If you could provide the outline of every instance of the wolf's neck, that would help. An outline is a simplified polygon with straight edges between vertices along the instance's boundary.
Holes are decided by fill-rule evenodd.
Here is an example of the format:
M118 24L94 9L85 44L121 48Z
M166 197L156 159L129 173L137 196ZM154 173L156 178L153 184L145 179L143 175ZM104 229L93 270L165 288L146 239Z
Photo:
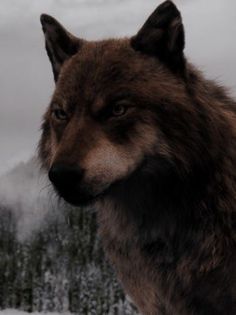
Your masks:
M194 227L199 226L199 217L194 218L196 212L194 208L198 204L200 189L192 195L190 190L186 183L181 183L174 175L170 173L162 179L160 173L156 176L147 172L122 183L112 191L111 195L106 198L102 207L107 208L102 210L105 217L106 224L111 223L113 231L118 226L122 226L121 231L117 234L125 233L125 228L127 232L127 238L135 240L143 244L150 243L157 241L166 241L170 242L175 239L176 244L177 233L179 233L178 239L181 243L180 237L185 238L188 231ZM195 185L198 183L189 181L188 185Z
M149 256L154 255L156 263L174 264L181 259L183 253L190 257L194 256L192 249L198 247L198 252L201 252L205 260L204 264L210 265L212 260L212 256L209 250L205 253L206 244L214 249L216 247L220 251L224 251L224 245L218 238L215 225L216 219L214 215L217 210L214 204L210 199L209 195L205 196L207 190L201 174L190 176L181 181L179 177L163 165L164 172L162 179L162 174L148 171L129 180L120 184L104 202L100 207L100 223L101 229L105 234L104 238L107 242L119 244L121 250L130 246L137 246ZM204 202L208 199L208 205ZM222 233L220 237L222 240Z

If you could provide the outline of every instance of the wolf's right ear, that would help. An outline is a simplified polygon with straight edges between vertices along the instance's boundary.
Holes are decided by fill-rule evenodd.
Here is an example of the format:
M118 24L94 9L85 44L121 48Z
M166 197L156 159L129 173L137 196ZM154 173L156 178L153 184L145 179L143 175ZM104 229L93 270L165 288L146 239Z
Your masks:
M82 44L82 40L77 38L68 32L57 20L50 16L42 13L40 19L45 37L45 44L47 53L52 65L55 82L57 81L60 70L63 63L73 55L77 53Z
M131 46L136 50L146 54L158 57L163 62L172 70L175 72L183 72L185 67L185 60L183 51L185 46L184 29L180 12L172 1L168 0L160 5L156 9L147 20L143 26L135 36L131 38Z

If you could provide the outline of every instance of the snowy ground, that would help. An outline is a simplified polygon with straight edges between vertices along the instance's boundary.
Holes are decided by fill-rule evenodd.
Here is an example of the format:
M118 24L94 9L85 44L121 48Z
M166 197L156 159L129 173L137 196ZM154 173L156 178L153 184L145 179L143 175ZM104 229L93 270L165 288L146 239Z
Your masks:
M8 310L4 310L0 311L0 315L29 315L29 313L25 312L12 309L6 309ZM47 313L41 313L35 312L30 314L35 315L43 315L41 314L48 315L69 315L72 314L67 312L65 313L57 313L53 312Z

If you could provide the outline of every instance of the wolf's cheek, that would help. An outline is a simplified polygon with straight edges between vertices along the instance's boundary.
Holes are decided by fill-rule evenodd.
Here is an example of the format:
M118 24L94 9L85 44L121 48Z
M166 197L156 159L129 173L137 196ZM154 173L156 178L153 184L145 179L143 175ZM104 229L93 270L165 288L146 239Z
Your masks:
M54 157L56 153L58 144L57 143L55 133L53 129L51 128L49 120L48 121L47 116L43 124L43 131L42 136L40 140L39 147L39 155L42 163L44 167L48 170L50 167L54 159Z
M54 130L51 127L50 131L50 135L47 140L44 144L44 149L47 150L46 168L49 169L52 165L54 161L58 148L58 141Z

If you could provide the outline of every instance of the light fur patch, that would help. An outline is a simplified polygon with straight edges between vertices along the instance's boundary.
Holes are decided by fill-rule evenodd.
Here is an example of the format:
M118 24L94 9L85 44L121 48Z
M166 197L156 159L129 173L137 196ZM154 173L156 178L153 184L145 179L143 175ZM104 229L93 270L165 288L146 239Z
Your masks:
M106 188L114 182L126 177L135 170L137 166L141 163L145 155L146 154L150 154L154 149L157 143L157 136L152 127L146 125L146 128L141 125L138 128L139 132L137 132L135 137L132 142L125 145L121 145L115 144L108 140L106 136L100 136L96 144L86 155L80 163L81 167L85 170L85 182L91 184L94 188L94 192L98 193Z

